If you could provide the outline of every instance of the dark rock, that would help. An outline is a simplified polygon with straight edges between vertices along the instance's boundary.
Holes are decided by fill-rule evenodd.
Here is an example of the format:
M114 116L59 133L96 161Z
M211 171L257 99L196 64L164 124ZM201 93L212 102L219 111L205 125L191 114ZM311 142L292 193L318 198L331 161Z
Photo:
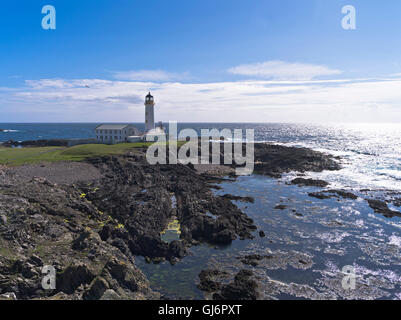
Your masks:
M123 299L136 299L157 298L157 294L151 291L149 284L141 271L135 267L131 252L127 245L127 230L106 213L101 213L99 208L95 206L84 197L81 197L83 191L76 186L57 185L39 177L22 181L18 176L2 171L0 182L0 212L7 212L7 226L0 225L0 236L4 250L0 256L0 292L14 292L19 299L33 299L37 298L54 299L97 299L102 297L102 280ZM57 271L56 290L44 291L41 286L43 276L41 271L43 264L52 264ZM108 227L109 237L103 242L99 234L103 224ZM120 269L114 265L122 265ZM120 261L114 263L108 261ZM97 282L91 282L97 278Z
M124 240L120 238L116 238L111 241L111 245L118 248L122 253L129 257L131 256L131 253L128 246L124 241Z
M325 193L321 192L311 192L307 194L311 197L312 197L323 200L324 199L329 199L335 196L331 195L326 195Z
M337 159L329 155L324 154L320 152L305 148L288 147L284 146L261 143L255 143L255 172L273 177L279 178L283 173L287 173L293 171L297 171L302 173L307 171L318 172L325 170L333 171L341 169L341 166L337 163Z
M379 213L384 215L385 217L390 218L394 217L395 216L400 216L401 218L401 212L396 211L389 209L387 204L383 201L379 200L367 199L369 206L373 209L375 213Z
M26 147L36 147L57 146L68 146L68 140L62 139L55 139L45 140L41 139L43 140L34 140L18 141L10 140L3 143L4 148L5 147L15 147L19 146Z
M217 291L221 289L222 285L219 281L221 278L227 276L227 273L219 271L220 270L202 270L200 274L199 275L200 283L198 284L198 288L203 291L208 292L213 292Z
M354 194L353 193L342 190L328 190L327 193L332 193L336 194L341 197L345 199L349 199L354 200L359 199L357 198L359 197Z
M251 278L253 276L253 272L244 269L239 271L235 277L233 282L222 286L220 293L213 294L213 300L255 300L260 296L257 290L258 286L257 282Z
M251 254L253 255L247 255L241 258L240 259L241 262L247 265L256 266L258 265L258 262L264 259L264 256L256 254Z
M29 258L28 262L33 264L37 266L43 266L43 262L41 258L35 255L33 255Z
M183 258L187 253L186 246L180 241L172 241L169 245L169 249L173 257Z
M305 148L290 147L264 143L254 143L254 159L255 163L254 168L255 173L261 174L276 178L280 178L283 173L287 173L293 171L297 171L303 173L307 171L320 172L324 170L328 170L332 171L341 169L341 166L337 162L338 158ZM220 163L224 163L224 153L221 149L220 156ZM242 142L241 146L244 154L245 154L246 145ZM239 143L234 143L232 147L240 148ZM210 161L212 156L210 151ZM235 162L232 167L236 167ZM210 150L212 147L210 143Z
M308 179L300 178L296 178L291 181L291 183L300 186L308 186L321 187L325 187L329 184L325 181L321 180Z
M262 230L259 231L259 235L261 238L265 237L265 232Z
M280 204L278 206L277 204L274 208L274 209L279 210L284 210L288 207L286 205Z
M228 194L226 194L221 197L231 200L245 202L254 203L254 198L252 197L246 197L236 196Z
M121 300L121 296L120 296L112 289L107 289L101 297L100 300Z
M88 284L92 281L95 276L89 269L86 265L79 263L73 264L66 268L64 271L57 275L57 291L59 292L61 291L67 294L73 293L80 285L84 284Z
M125 262L115 259L111 259L106 265L104 269L102 274L107 276L104 278L109 278L116 279L121 287L127 289L131 291L137 291L140 285L140 281L142 281L141 277L137 274L138 270L136 268L128 266ZM109 273L110 277L107 277Z
M195 241L216 244L228 244L236 238L253 238L251 232L256 229L252 220L245 215L241 210L226 197L215 196L210 189L207 177L201 176L187 166L179 165L148 165L146 160L140 161L136 157L127 156L123 157L105 157L88 160L105 174L102 180L90 186L80 186L87 195L87 199L91 201L101 210L120 222L125 226L123 233L105 225L99 234L102 240L112 241L116 238L123 239L133 254L147 256L152 259L162 257L172 260L181 257L187 253L184 247L190 246ZM166 227L172 216L176 216L181 225L181 243L170 245L160 240L160 234ZM176 208L174 208L170 198L173 190L176 200ZM209 212L217 218L206 216L202 212ZM121 242L118 247L122 249Z
M226 230L222 230L217 233L213 234L213 239L214 243L218 244L222 244L222 245L226 244L230 244L232 241L236 239L235 233L232 231L225 229Z
M97 300L101 298L107 289L109 289L109 285L105 279L101 277L96 277L91 284L89 290L86 291L83 295L83 299L88 300Z
M314 197L320 199L339 198L340 197L346 199L355 200L359 197L354 194L353 193L342 190L326 190L321 192L316 192L308 193L309 196Z

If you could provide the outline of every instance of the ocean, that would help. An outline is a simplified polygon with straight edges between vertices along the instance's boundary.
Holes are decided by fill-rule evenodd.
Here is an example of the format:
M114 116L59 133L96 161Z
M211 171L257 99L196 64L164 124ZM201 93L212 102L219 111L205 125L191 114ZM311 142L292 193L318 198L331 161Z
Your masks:
M401 124L294 124L276 123L268 124L222 123L178 123L178 129L191 128L199 132L203 129L255 129L255 141L267 141L292 146L307 147L341 157L344 169L337 172L310 174L311 177L318 177L328 181L334 186L342 188L375 188L401 190ZM0 129L6 130L0 133L0 142L12 139L16 141L27 140L52 139L94 138L94 129L98 124L94 123L30 124L11 123L5 124L0 124ZM145 129L143 123L134 124L141 130Z
M289 184L295 173L288 174L279 179L256 175L245 176L219 184L221 189L213 191L218 195L229 194L254 197L254 203L235 202L255 223L267 235L262 239L256 234L253 240L235 240L230 246L222 247L203 245L191 247L191 254L174 265L167 262L148 264L143 257L136 257L136 263L148 278L153 289L172 299L203 299L206 295L197 288L198 275L202 269L215 269L224 270L233 275L241 269L250 269L257 278L262 299L401 299L401 218L397 217L390 219L373 212L366 200L373 197L401 196L401 125L391 124L349 124L333 125L311 124L266 124L180 123L177 129L192 128L198 132L202 129L255 129L255 141L265 141L292 146L307 147L341 157L342 170L335 172L307 173L311 177L323 179L329 182L331 189L338 188L350 190L358 196L357 200L332 198L328 199L319 199L308 196L310 192L322 191L316 187L300 187ZM94 138L93 131L97 124L1 124L0 141L63 138ZM344 274L342 269L347 266L354 268L356 284L355 288L347 289L343 287ZM251 254L256 254L269 257L252 266L243 263L240 258ZM401 211L396 202L388 205L391 209ZM282 211L276 208L278 204L285 207ZM137 123L138 129L143 129L143 125Z

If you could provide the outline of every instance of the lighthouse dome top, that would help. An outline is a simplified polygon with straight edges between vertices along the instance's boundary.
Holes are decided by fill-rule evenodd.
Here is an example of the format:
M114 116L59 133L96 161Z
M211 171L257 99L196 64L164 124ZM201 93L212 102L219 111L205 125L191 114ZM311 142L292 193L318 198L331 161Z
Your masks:
M146 94L145 102L153 102L154 100L153 96L150 94L150 91L147 96Z

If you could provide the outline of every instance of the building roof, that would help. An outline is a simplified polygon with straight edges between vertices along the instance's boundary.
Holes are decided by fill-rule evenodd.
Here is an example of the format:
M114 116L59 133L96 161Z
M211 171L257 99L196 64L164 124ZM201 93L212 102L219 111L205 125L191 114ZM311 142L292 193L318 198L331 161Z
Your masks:
M129 124L102 124L98 126L97 125L96 129L105 130L120 130L124 129L129 126L133 126Z

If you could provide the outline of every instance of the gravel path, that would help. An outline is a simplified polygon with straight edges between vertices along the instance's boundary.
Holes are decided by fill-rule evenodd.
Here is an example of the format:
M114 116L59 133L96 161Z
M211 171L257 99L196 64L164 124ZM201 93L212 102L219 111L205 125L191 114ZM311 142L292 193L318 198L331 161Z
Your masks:
M80 162L55 162L53 163L47 163L27 165L12 167L3 170L7 173L15 174L23 181L28 181L35 177L41 177L58 184L73 184L82 181L90 181L98 179L102 177L102 175L97 168L88 163Z

